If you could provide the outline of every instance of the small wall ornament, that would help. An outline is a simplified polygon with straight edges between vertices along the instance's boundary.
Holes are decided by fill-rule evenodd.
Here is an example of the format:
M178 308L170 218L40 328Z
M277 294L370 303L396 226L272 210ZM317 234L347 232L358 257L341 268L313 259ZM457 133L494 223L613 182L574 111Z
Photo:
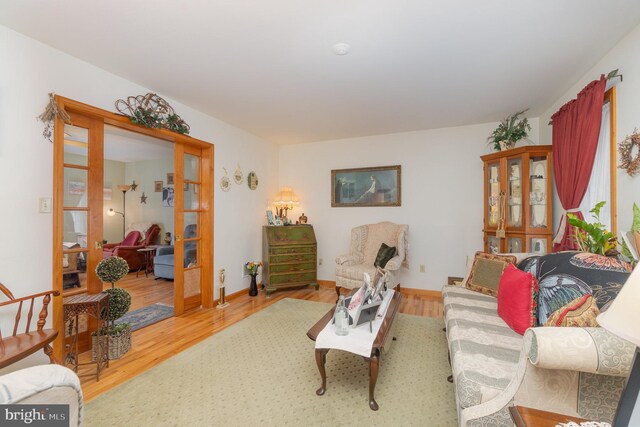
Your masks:
M130 96L125 100L121 98L115 102L115 107L117 111L129 118L131 122L143 126L150 128L162 128L182 134L189 134L190 127L180 116L175 113L174 109L170 106L166 100L154 93L147 93L146 95Z
M234 177L236 184L240 185L243 181L243 172L238 162L238 164L236 170L234 173Z
M231 187L231 181L228 175L227 169L223 167L224 175L221 179L220 181L220 185L221 189L225 192L229 191Z
M618 153L619 151L621 161L619 167L621 169L625 169L628 175L632 177L640 172L640 134L636 128L631 135L627 135L625 139L618 144Z
M56 117L60 118L63 122L67 124L71 124L71 119L64 109L60 109L57 104L55 100L55 93L52 92L48 94L49 98L49 102L46 106L44 112L40 116L36 117L45 124L45 128L43 131L43 136L51 142L53 143L53 138L52 140L54 125L54 121Z
M258 179L257 175L254 171L250 171L247 176L247 184L250 190L254 190L257 188L258 184Z
M141 197L140 195L140 203L143 204L147 204L147 195L146 197L144 190Z

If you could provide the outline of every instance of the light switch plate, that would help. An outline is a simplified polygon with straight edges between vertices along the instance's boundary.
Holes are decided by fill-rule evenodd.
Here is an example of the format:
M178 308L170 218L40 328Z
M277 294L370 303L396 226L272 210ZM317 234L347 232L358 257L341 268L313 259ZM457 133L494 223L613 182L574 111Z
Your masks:
M51 208L52 202L52 198L48 197L40 197L39 200L39 213L51 213L52 211L52 206Z

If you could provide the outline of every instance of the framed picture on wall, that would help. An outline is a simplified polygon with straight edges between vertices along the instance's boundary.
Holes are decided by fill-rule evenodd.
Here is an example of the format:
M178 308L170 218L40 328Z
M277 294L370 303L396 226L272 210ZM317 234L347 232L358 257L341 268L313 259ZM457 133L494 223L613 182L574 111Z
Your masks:
M112 188L103 188L103 200L108 201L112 200Z
M173 207L174 205L174 188L172 187L168 187L168 186L163 188L162 197L162 206L165 207Z
M68 184L68 194L71 195L80 195L84 194L86 188L86 184L84 182L76 181L69 181Z
M174 173L167 173L167 185L174 185Z
M163 181L156 181L155 180L154 185L155 192L162 192L163 190Z
M401 206L401 165L331 170L331 207L361 207L384 206Z

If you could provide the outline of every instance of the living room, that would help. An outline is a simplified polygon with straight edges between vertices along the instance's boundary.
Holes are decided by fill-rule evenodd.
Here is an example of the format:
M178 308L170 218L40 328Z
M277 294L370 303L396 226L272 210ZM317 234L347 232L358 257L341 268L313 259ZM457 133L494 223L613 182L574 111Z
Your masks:
M242 268L246 262L262 258L262 228L275 196L283 186L293 187L301 203L287 214L295 221L304 212L317 238L318 280L335 281L335 257L348 251L352 227L386 221L409 225L409 265L401 272L401 287L438 294L450 276L464 277L469 260L483 247L483 171L480 156L493 152L486 139L506 115L529 108L530 144L547 145L552 143L551 116L593 80L618 68L624 79L616 79L617 142L639 127L640 13L635 1L595 2L543 2L516 4L500 0L481 8L474 2L463 2L449 9L441 2L429 6L377 4L327 4L312 12L285 1L270 6L252 4L249 16L228 5L219 5L199 19L195 5L154 6L146 23L141 5L123 3L121 12L70 2L66 12L44 4L0 2L0 174L8 207L0 214L2 235L13 244L1 248L0 281L18 297L52 289L52 216L38 212L39 198L52 198L53 145L42 136L43 124L37 120L52 93L112 112L116 100L151 92L161 94L190 126L192 136L215 145L213 203L215 207L212 269L213 299L220 298L219 270L224 269L227 296L248 289L249 281ZM402 204L398 207L331 208L331 169L402 165ZM618 230L631 229L633 203L639 203L639 180L618 169L617 178ZM200 26L226 28L227 32L201 34L212 45L184 43L172 51L172 66L158 59L166 55L166 45L189 35L190 18ZM245 175L253 170L260 179L255 191L233 182L227 193L219 185L227 170L230 177L239 166ZM279 70L288 68L306 77L287 87L276 78ZM210 68L191 74L197 68L187 64L203 52L211 52ZM160 34L139 49L137 25ZM400 84L411 76L410 67L427 74L414 86ZM337 41L352 44L348 55L335 55L332 48ZM285 27L284 22L293 26L271 34L261 44L257 42L270 27ZM56 21L72 19L76 27L55 31ZM556 194L553 213L556 227L563 213ZM430 25L449 36L441 37L419 32ZM240 90L250 82L263 81L262 90ZM407 45L408 39L432 37L430 43ZM33 364L33 357L13 365L11 370ZM295 69L297 58L316 72ZM609 17L595 32L589 23L600 21L603 15ZM199 90L213 84L208 80L216 80L213 90L199 97ZM177 23L168 12L178 7ZM282 57L291 60L284 65L273 61ZM318 51L311 59L302 56L310 51ZM235 32L224 21L240 26ZM35 361L47 363L40 352ZM95 23L95 15L109 18ZM313 29L307 34L296 25ZM99 42L118 36L117 42ZM90 52L89 42L99 47ZM228 51L221 48L239 43Z

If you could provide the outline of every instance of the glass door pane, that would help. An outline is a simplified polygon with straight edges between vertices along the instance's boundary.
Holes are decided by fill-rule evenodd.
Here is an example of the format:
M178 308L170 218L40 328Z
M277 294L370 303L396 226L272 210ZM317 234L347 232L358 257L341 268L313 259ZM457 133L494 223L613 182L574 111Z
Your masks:
M530 157L530 166L530 226L536 228L548 228L547 215L547 198L551 196L547 194L548 183L547 156Z
M508 237L507 240L507 252L510 253L520 253L524 252L523 238L519 237Z
M500 239L495 236L493 236L489 235L488 237L487 235L487 244L486 251L487 253L496 254L501 252L501 239Z
M519 158L515 159L508 159L507 164L508 181L507 190L508 194L507 225L510 227L514 227L518 228L522 227L523 222L522 218L523 214L522 209L522 160Z
M487 222L489 227L497 227L500 219L500 181L501 177L500 166L500 162L488 164L487 170L488 178L487 180L488 184L488 190L487 192L488 196L487 205L488 209L487 216Z
M202 196L200 176L201 162L200 150L194 149L177 143L175 147L175 204L174 208L176 233L175 250L175 312L177 316L183 312L201 305L202 262L201 257L202 237L201 232Z

